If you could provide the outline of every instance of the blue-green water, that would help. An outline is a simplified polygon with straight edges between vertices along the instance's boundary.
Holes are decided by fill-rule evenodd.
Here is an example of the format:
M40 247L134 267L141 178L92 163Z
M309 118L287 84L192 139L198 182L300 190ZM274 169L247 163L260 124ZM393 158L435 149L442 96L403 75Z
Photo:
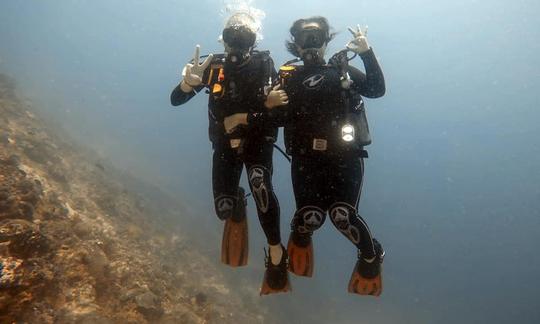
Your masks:
M388 93L383 98L366 101L374 143L370 147L360 211L387 250L384 272L385 291L379 300L347 294L346 285L353 266L355 250L329 223L314 237L317 261L314 279L293 278L293 294L260 298L260 307L269 307L275 314L268 322L302 323L540 323L540 258L535 250L540 244L540 82L540 3L532 0L404 1L260 1L253 4L266 13L260 49L270 49L277 64L291 58L283 46L293 20L316 14L326 16L338 34L329 47L329 53L341 49L350 38L346 26L369 25L368 38L385 72ZM216 256L221 228L213 213L210 183L211 148L207 138L206 96L202 93L183 107L172 109L168 94L178 82L183 65L192 55L195 44L200 44L203 52L222 52L222 46L216 41L223 24L222 1L27 1L3 0L0 4L0 71L16 77L21 91L32 100L34 105L62 125L72 136L118 166L170 192L190 205L197 218L190 222L195 230L214 234ZM288 163L276 154L274 182L282 210L282 233L285 238L294 207ZM228 277L247 276L260 283L264 237L253 216L251 266L237 272L221 266ZM360 59L352 63L362 67Z

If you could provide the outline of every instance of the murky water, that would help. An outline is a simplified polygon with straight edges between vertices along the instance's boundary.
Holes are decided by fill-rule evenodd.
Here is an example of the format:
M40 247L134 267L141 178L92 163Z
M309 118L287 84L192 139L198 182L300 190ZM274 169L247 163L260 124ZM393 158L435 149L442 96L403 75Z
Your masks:
M311 279L293 277L293 293L260 298L259 304L276 312L267 322L314 323L535 323L539 321L540 258L535 251L540 242L540 147L539 106L540 70L540 3L531 0L505 1L472 0L448 1L280 1L258 0L252 4L266 13L259 48L270 50L277 65L291 58L284 46L291 23L298 18L323 14L338 33L328 48L330 54L342 48L349 39L348 26L369 25L368 39L382 65L387 83L387 94L379 99L366 101L373 136L360 211L387 250L384 269L385 291L379 299L349 295L345 290L354 262L355 250L329 223L315 235L316 273ZM18 82L20 91L79 142L94 149L104 159L188 202L194 216L188 221L194 232L209 235L208 255L218 255L221 226L214 215L211 192L211 148L207 136L206 96L202 93L180 108L170 107L169 96L196 44L200 44L204 53L218 53L224 50L217 40L223 26L222 1L15 1L4 0L0 4L0 72L12 75ZM249 268L238 270L219 268L232 280L246 277L256 287L262 278L264 236L255 218L254 203L250 201L252 251ZM285 238L294 207L288 162L276 153L274 183L281 206L282 234ZM358 58L352 64L363 67Z

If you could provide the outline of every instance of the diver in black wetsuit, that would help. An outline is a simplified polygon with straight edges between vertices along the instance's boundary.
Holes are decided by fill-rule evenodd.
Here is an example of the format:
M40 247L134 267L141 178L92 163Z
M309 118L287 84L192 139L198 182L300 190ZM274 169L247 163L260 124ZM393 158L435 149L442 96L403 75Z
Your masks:
M225 117L241 112L260 112L282 103L283 93L272 89L272 82L278 78L273 63L268 51L254 51L257 31L250 16L244 13L237 13L229 19L223 31L223 42L225 46L225 54L210 55L199 65L199 46L197 46L193 62L186 65L183 72L183 80L171 93L171 103L175 106L182 105L206 87L209 94L208 112L209 118L209 135L214 149L212 174L215 209L218 218L225 221L225 225L222 246L222 262L232 266L242 266L247 264L248 244L247 224L245 214L245 197L243 189L239 185L242 169L246 166L249 185L255 201L260 222L269 243L269 255L266 261L267 268L261 294L284 291L289 287L287 271L287 253L281 242L279 216L279 204L271 186L273 146L277 136L277 127L264 125L242 129L232 135L226 135L224 128Z
M311 277L313 270L313 260L312 233L324 223L327 212L336 228L350 240L359 250L358 259L349 284L349 291L358 294L379 296L382 291L381 269L384 253L381 244L374 239L365 221L358 215L357 208L361 192L364 169L364 160L367 156L364 146L371 143L362 97L375 98L380 97L386 92L383 74L372 50L367 43L364 31L349 29L354 37L345 50L336 54L326 64L324 55L327 43L333 38L327 20L321 16L296 21L291 28L292 41L287 43L288 50L303 61L304 65L285 64L280 70L281 84L289 99L287 106L270 110L264 113L253 113L238 117L237 121L251 125L277 125L285 127L285 140L288 153L292 155L292 178L297 210L291 223L292 230L288 247L290 262L289 270L298 275ZM347 51L352 51L363 60L366 74L348 64Z

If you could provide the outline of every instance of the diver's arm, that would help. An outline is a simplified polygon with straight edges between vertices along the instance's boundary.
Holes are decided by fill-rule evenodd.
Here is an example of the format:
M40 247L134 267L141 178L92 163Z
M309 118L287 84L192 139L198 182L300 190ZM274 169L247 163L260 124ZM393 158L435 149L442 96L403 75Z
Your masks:
M282 88L281 83L277 83L279 76L274 66L274 61L270 57L271 70L270 74L273 81L274 85L267 95L263 104L264 106L263 112L254 112L246 114L246 124L250 127L258 128L261 127L268 127L275 128L284 126L285 123L288 118L288 106L289 100L286 92Z
M247 116L247 122L248 126L253 127L282 127L286 124L289 117L289 109L288 105L283 105L285 106L280 106L269 109L264 112L249 113Z
M354 86L358 89L361 95L370 98L377 98L383 96L385 93L385 82L382 70L376 58L372 48L367 51L359 55L364 63L366 73L364 73L354 67L349 66L349 74L354 82Z
M369 45L367 39L367 25L363 30L358 24L356 29L349 27L349 30L353 36L353 38L346 46L347 48L360 56L364 63L366 73L364 74L358 70L352 67L349 68L349 74L354 81L354 85L361 95L370 98L375 98L383 96L385 92L385 87L384 76L375 56L373 50Z
M183 79L177 87L173 91L171 95L171 103L174 107L180 105L188 101L200 91L204 86L202 80L205 73L207 73L208 67L213 58L213 54L209 54L203 62L199 64L200 58L200 46L196 45L194 57L191 63L186 64L182 72Z
M262 112L252 113L248 114L247 119L248 125L251 127L283 127L288 119L289 106L289 99L286 91L282 89L281 83L277 83L268 94L264 103L265 108Z
M233 133L238 126L244 125L250 128L275 128L284 126L289 117L288 114L288 106L280 106L264 112L238 113L224 118L224 126L226 133L230 134Z
M278 107L286 105L289 103L287 93L283 90L281 88L281 84L276 84L268 94L264 102L264 106L267 110L271 110L270 111L276 107Z
M171 99L171 104L174 106L178 106L183 104L190 100L192 98L200 91L205 87L201 85L193 88L192 87L190 92L185 92L182 86L182 82L172 91L170 99Z
M225 131L230 134L239 126L242 125L252 128L275 128L283 126L288 117L288 110L287 106L288 102L288 98L286 92L280 89L281 85L277 82L279 76L274 66L273 60L269 57L267 63L267 69L265 75L269 79L270 82L275 84L264 98L264 101L256 99L254 103L257 106L263 106L261 110L263 112L251 112L237 113L227 117L225 117L224 122Z

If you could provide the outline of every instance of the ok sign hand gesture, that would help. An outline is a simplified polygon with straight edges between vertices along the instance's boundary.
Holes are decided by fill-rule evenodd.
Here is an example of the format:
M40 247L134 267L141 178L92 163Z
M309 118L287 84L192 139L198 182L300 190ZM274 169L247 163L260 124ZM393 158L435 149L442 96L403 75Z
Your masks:
M354 29L350 27L348 27L348 29L354 37L346 46L348 49L358 54L362 54L368 51L370 47L367 41L367 32L368 30L367 25L362 32L360 25L357 25L357 30Z

